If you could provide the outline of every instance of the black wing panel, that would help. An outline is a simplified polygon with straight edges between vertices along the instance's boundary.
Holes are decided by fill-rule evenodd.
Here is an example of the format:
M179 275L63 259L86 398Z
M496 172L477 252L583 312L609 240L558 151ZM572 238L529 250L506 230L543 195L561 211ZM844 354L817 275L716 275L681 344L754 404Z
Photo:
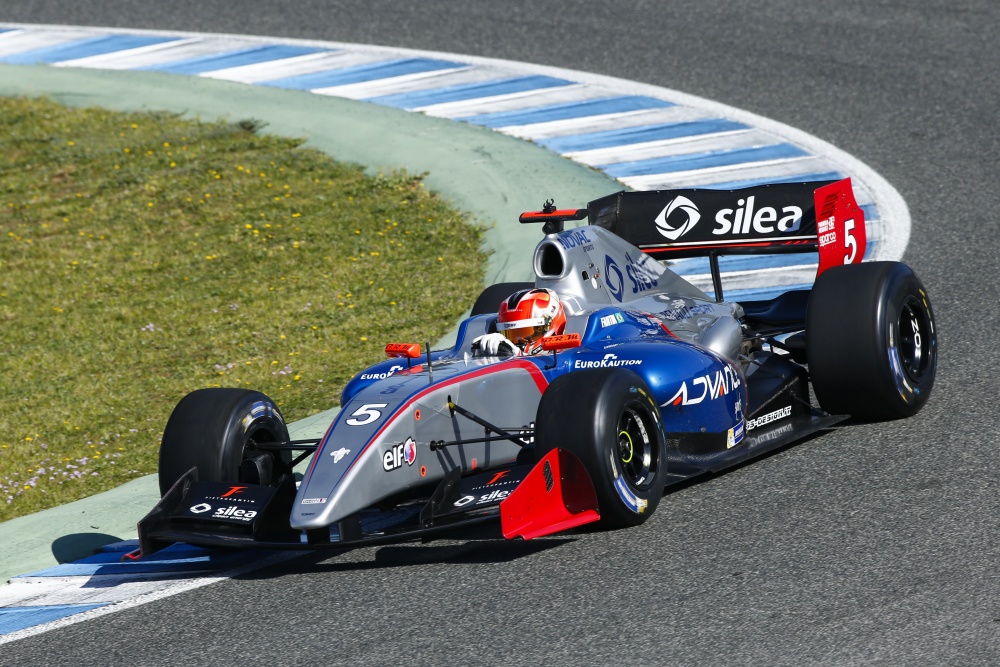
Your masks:
M590 202L587 209L590 223L607 229L653 256L678 258L704 255L713 251L723 254L738 254L792 252L808 252L817 250L817 219L814 193L819 188L834 181L766 185L738 190L694 189L616 193Z

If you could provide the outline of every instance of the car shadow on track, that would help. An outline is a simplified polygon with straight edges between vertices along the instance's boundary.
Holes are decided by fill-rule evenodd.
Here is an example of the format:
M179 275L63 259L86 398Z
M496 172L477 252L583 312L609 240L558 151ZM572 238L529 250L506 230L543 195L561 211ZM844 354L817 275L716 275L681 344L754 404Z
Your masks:
M494 564L510 562L577 541L572 535L542 538L529 541L519 540L509 541L500 536L498 527L482 527L452 534L445 538L428 542L413 542L330 552L309 553L281 564L239 575L236 579L268 579L291 574L358 571L437 564Z

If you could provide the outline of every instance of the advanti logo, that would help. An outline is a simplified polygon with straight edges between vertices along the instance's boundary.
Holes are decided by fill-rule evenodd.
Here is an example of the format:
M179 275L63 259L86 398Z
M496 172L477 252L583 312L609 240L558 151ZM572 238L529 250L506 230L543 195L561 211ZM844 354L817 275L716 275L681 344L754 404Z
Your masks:
M692 229L700 221L701 214L694 202L683 196L677 196L664 207L655 219L657 231L667 239L675 241ZM675 217L675 224L671 224L670 217ZM676 215L672 215L676 212L680 212Z
M697 395L689 396L688 382L684 381L675 395L660 407L670 405L692 405L700 403L706 399L714 400L735 390L742 385L739 373L728 364L722 369L691 380L692 387L702 386Z

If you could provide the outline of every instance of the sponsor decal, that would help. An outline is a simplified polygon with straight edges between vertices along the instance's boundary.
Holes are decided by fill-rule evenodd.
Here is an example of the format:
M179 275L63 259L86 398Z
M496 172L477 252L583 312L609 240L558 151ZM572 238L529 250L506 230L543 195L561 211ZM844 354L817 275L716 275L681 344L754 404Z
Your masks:
M476 506L499 502L505 499L513 491L509 490L501 490L497 489L478 497L470 495L462 496L452 504L456 507L462 507L473 502Z
M727 436L727 449L730 449L738 445L742 442L744 435L744 423L741 421L738 425L732 428L728 429Z
M189 508L189 511L196 514L200 514L211 510L212 506L207 503L201 503L196 505Z
M330 453L333 458L333 463L336 464L337 463L350 453L351 449L341 448Z
M226 492L219 495L211 496L204 496L208 500L224 500L231 503L256 504L256 500L252 498L239 497L240 494L249 488L246 486L231 486Z
M510 490L494 490L487 494L481 496L476 502L477 505L480 505L494 502L498 502L506 498L511 492Z
M710 314L714 312L713 306L706 304L697 305L689 304L682 299L677 299L672 302L669 308L656 314L663 320L676 321L686 320L697 315Z
M647 255L642 254L638 261L632 260L630 255L626 252L626 273L632 285L632 293L635 294L649 290L658 285L657 279L662 271L659 264Z
M589 238L585 229L565 231L557 237L563 248L568 250L578 246L586 246L594 242Z
M257 516L257 512L252 510L245 510L235 505L227 507L217 508L211 518L233 520L245 522L250 522Z
M397 372L404 370L403 365L393 365L385 373L364 373L360 375L360 379L367 380L384 379L391 376Z
M303 505L318 504L324 504L328 501L326 497L316 497L314 498L307 498L302 500L301 503Z
M780 438L794 430L793 425L789 423L781 426L773 430L758 435L750 436L749 439L751 448L763 445L769 442Z
M670 240L675 241L694 228L701 218L701 214L694 202L683 196L677 196L668 203L655 219L656 229L660 234Z
M605 355L602 360L583 360L577 359L574 363L574 369L600 368L607 367L621 367L642 365L643 361L636 359L620 359L614 354L610 353Z
M625 322L623 316L619 313L616 313L599 318L602 328L615 325Z
M501 470L494 475L486 484L486 486L491 486L507 476L509 474L509 470Z
M613 258L606 254L605 274L606 274L605 282L611 295L618 301L621 302L624 294L624 277Z
M755 210L756 196L752 195L744 199L738 199L736 209L728 208L719 210L716 215L715 220L717 227L712 230L712 235L747 235L753 232L759 234L770 234L776 231L787 233L799 231L802 220L802 208L792 205L783 207L780 211L773 207L763 206Z
M747 431L762 427L767 424L790 416L792 411L792 406L789 405L779 409L756 418L751 419L746 422Z
M820 247L825 246L837 242L837 235L835 229L835 217L833 216L828 218L817 220L818 243Z
M405 442L396 445L384 453L382 459L382 463L384 471L390 471L400 468L404 462L410 467L416 461L416 444L410 436Z
M516 486L523 480L520 478L509 478L510 469L499 471L488 481L484 484L470 488L473 491L484 489L493 489L497 487L508 486Z
M648 505L648 501L638 497L630 490L622 477L617 477L614 483L614 486L619 495L628 508L639 515L644 512Z
M707 399L714 400L735 390L742 384L739 373L729 364L719 370L690 380L692 390L688 389L688 381L684 381L675 395L659 407L665 407L669 405L691 405L698 404Z

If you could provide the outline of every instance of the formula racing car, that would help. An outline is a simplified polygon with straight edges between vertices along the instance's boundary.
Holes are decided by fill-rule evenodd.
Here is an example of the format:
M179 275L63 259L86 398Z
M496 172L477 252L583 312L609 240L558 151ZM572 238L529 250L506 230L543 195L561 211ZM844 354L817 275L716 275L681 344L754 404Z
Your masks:
M656 509L666 486L736 465L848 419L887 420L915 415L928 400L934 381L937 352L934 319L926 291L912 270L900 262L862 262L866 246L864 214L847 179L837 182L780 184L729 191L691 190L616 193L590 202L586 208L559 210L548 202L542 211L522 214L521 223L541 223L543 235L532 256L535 281L488 286L473 306L450 349L431 350L416 343L389 341L386 360L358 373L343 389L341 408L322 439L292 441L278 405L260 392L222 388L197 390L179 401L164 430L159 462L160 503L138 524L142 555L178 541L201 545L318 549L347 547L419 538L485 521L499 521L504 537L531 539L598 521L609 528L641 525ZM719 259L723 254L818 252L818 275L811 289L791 290L769 300L725 301ZM498 331L498 313L510 295L532 289L554 291L566 316L559 333L541 337L536 353L484 354L477 341ZM711 297L667 268L673 259L707 256L714 292ZM292 468L310 458L306 471L298 476ZM567 221L590 222L566 230Z

